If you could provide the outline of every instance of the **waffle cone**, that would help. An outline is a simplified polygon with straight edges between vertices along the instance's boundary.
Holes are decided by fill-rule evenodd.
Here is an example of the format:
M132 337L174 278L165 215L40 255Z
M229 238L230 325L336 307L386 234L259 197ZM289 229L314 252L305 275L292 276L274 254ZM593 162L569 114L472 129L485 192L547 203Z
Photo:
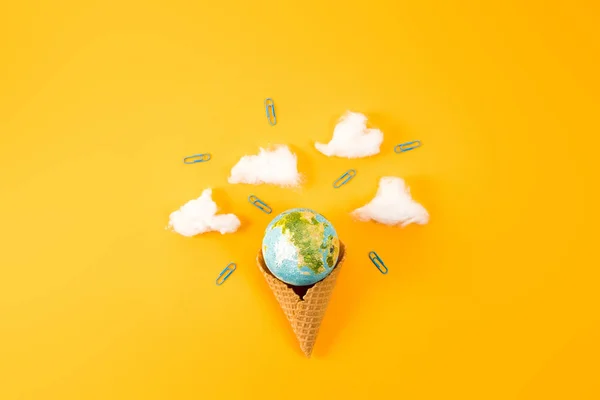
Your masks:
M340 270L345 258L345 246L340 241L340 251L337 264L329 275L324 279L307 288L289 285L275 277L266 266L261 250L257 257L257 263L270 288L275 296L286 316L299 342L301 349L307 357L311 355L316 338ZM303 298L299 293L305 292Z

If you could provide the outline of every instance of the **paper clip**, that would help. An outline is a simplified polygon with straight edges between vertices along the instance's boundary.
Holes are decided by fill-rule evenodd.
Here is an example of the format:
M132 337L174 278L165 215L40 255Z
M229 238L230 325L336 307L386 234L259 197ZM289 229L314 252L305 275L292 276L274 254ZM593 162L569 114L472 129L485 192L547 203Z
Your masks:
M369 257L370 259L373 263L379 270L382 274L386 274L388 273L388 269L383 262L376 252L372 251L370 252L369 253Z
M270 125L274 126L277 122L274 105L274 101L270 98L266 98L268 99L265 99L265 106L266 114L268 121Z
M222 285L227 279L235 270L236 268L236 264L232 262L227 265L227 266L220 274L216 281L217 286L218 285Z
M183 160L185 164L190 164L209 161L211 159L211 155L210 153L207 153L203 154L197 154L186 157Z
M417 148L421 146L421 142L418 140L414 140L416 141L412 141L396 145L394 149L395 153L400 153L412 150Z
M356 176L356 170L352 169L351 169L347 171L341 176L338 179L334 181L333 186L335 188L339 188L348 182L355 176Z
M251 195L248 197L248 201L259 209L269 215L272 211L271 207L254 195Z

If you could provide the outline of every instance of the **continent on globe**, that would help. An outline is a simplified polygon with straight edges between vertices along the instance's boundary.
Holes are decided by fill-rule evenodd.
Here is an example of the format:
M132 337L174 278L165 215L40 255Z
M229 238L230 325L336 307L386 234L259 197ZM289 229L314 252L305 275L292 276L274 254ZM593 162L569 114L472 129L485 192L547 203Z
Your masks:
M298 208L286 211L277 216L266 229L262 249L266 267L279 279L289 284L297 286L304 286L311 285L325 278L333 269L337 262L339 254L339 239L335 230L329 221L321 215L310 209Z

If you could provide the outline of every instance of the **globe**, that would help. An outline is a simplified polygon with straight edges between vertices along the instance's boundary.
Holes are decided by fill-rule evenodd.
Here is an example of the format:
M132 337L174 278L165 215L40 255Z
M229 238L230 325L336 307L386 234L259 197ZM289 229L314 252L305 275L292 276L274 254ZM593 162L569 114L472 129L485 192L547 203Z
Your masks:
M262 245L263 257L266 265L273 275L286 283L296 286L304 286L311 285L325 278L333 269L337 262L339 254L339 239L333 226L326 218L312 210L304 208L296 208L284 212L273 219L266 229Z

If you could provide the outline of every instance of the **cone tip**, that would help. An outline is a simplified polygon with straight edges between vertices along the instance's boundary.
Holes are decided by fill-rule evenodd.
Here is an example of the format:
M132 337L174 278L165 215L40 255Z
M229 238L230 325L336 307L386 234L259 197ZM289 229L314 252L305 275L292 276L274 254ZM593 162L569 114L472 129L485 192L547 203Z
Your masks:
M312 350L313 350L313 346L301 346L301 349L304 354L307 358L311 358Z

